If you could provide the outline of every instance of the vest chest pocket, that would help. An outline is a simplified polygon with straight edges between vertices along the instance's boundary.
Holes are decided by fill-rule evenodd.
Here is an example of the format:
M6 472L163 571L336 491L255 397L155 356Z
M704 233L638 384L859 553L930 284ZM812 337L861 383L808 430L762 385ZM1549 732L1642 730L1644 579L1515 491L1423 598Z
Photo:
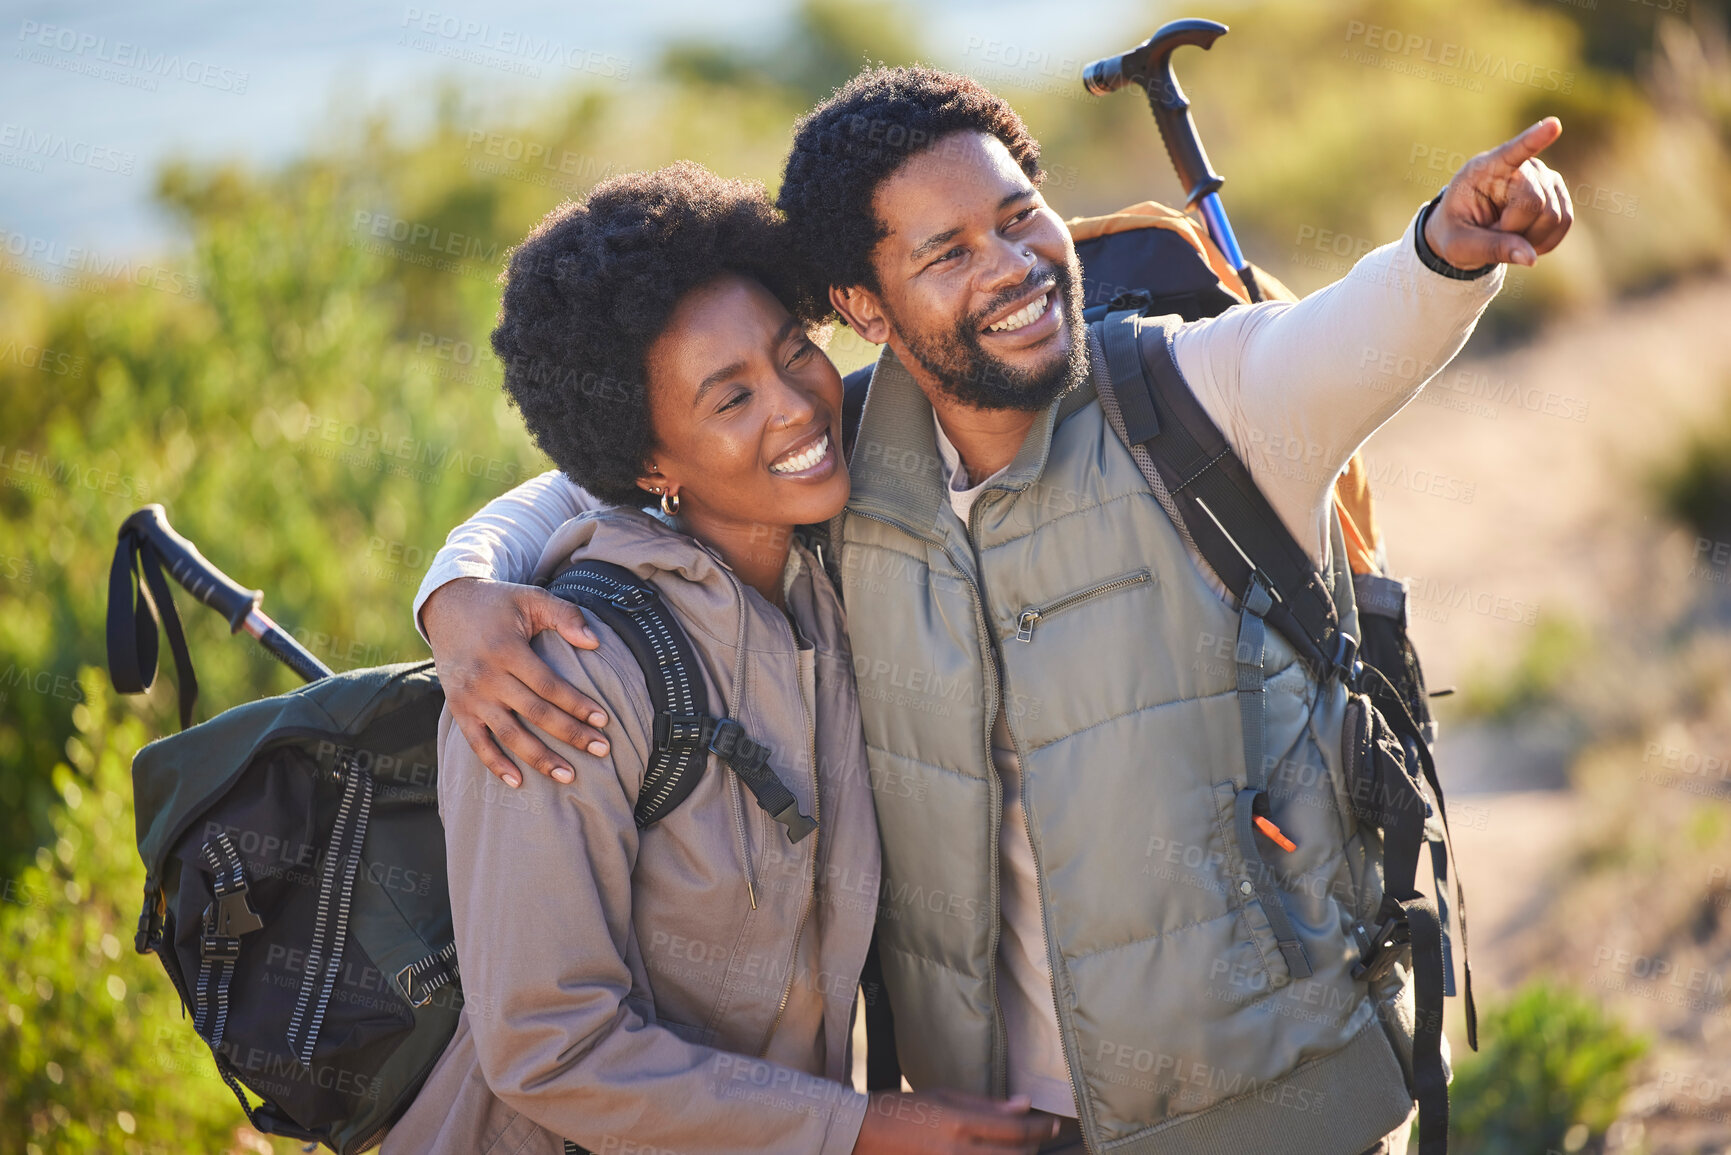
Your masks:
M1131 573L1096 584L1041 606L1026 606L1017 617L1015 638L1019 642L1031 644L1036 625L1061 612L1101 596L1140 585L1153 583L1151 569L1143 568Z

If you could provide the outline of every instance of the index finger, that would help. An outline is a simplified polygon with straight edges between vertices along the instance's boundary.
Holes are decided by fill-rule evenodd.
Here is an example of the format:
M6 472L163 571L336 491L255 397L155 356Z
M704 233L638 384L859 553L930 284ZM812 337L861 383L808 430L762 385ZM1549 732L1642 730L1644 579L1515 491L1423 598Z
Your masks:
M1512 168L1518 168L1527 160L1536 156L1560 137L1562 130L1560 120L1554 116L1547 116L1510 140L1497 147L1492 153L1493 157Z

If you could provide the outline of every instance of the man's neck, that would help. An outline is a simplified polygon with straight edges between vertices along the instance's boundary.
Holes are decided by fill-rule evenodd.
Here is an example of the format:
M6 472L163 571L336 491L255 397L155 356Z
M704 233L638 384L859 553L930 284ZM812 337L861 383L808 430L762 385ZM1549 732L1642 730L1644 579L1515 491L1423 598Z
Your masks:
M979 484L1009 465L1020 450L1039 414L1030 411L976 408L960 404L946 397L928 392L938 422L960 457L971 485Z

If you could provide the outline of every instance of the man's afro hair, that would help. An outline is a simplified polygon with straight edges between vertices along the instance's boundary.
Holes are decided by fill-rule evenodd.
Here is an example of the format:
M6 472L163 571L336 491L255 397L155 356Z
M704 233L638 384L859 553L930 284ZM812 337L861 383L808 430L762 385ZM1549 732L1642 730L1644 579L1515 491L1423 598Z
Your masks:
M492 349L504 364L504 386L536 442L562 472L606 502L641 504L645 496L637 484L653 441L644 360L684 294L726 273L758 279L799 319L814 326L828 310L803 279L787 229L760 184L723 178L686 160L655 171L621 174L598 183L582 201L568 201L549 213L510 254L497 326L491 334Z
M1011 106L969 77L917 65L893 68L877 67L860 72L797 123L777 202L794 232L796 243L827 286L879 288L869 257L886 232L872 208L879 186L909 159L957 131L989 134L1001 141L1031 181L1040 181L1039 147Z

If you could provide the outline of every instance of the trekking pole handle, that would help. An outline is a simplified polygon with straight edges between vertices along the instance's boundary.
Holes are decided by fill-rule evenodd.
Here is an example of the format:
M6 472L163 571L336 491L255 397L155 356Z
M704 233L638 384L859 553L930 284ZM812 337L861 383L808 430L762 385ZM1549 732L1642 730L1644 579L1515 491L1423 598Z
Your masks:
M1172 21L1160 27L1148 40L1124 54L1095 61L1083 70L1083 83L1090 93L1103 96L1129 83L1144 88L1164 144L1185 191L1185 208L1193 207L1204 196L1219 190L1225 180L1213 170L1190 113L1190 105L1172 70L1171 55L1179 47L1194 46L1207 50L1229 27L1216 21L1192 18Z
M1172 21L1160 27L1151 38L1124 54L1095 61L1082 70L1083 84L1090 93L1103 96L1131 83L1144 89L1166 150L1185 191L1185 208L1198 208L1215 243L1237 273L1251 303L1264 299L1251 267L1243 255L1218 194L1225 179L1213 170L1190 112L1190 104L1173 71L1170 57L1178 47L1195 46L1207 51L1229 27L1216 21L1192 18Z
M331 675L332 671L261 610L262 591L246 589L205 558L195 545L171 528L162 505L154 503L137 510L121 526L120 537L135 536L149 545L172 578L198 601L219 613L229 622L231 632L246 631L307 682Z
M123 537L130 533L149 543L172 578L198 601L219 613L228 621L232 632L238 632L262 600L262 591L245 589L206 559L193 543L184 538L169 525L163 505L153 503L138 510L123 523L120 533Z

